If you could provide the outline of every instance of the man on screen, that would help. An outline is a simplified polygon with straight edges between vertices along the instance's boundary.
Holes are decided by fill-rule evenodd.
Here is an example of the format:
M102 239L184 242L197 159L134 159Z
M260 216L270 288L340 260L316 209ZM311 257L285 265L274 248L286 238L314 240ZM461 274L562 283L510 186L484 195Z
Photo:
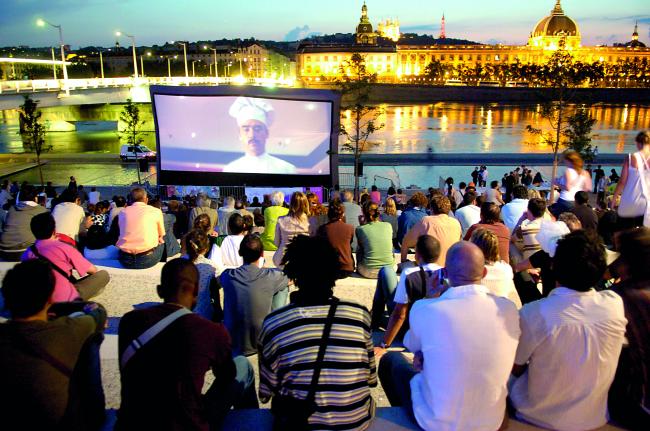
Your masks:
M244 173L283 174L293 174L297 172L295 166L285 161L270 155L266 151L266 142L269 136L268 127L272 124L274 114L273 107L265 101L259 99L243 97L238 97L230 108L229 114L236 119L239 127L239 135L245 155L231 162L225 166L223 172Z

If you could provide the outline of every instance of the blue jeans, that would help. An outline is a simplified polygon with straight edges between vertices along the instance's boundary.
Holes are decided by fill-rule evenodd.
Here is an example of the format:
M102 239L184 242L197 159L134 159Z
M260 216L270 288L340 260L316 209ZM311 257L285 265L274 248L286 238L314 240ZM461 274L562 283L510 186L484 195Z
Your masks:
M399 406L405 408L413 418L413 411L411 395L410 381L417 373L413 367L412 362L399 352L388 352L381 357L379 365L378 374L381 384L388 399L391 405L395 407Z
M135 255L124 252L120 250L118 258L123 267L129 269L146 269L154 266L161 261L165 248L165 244L159 244L151 253L144 255Z
M391 314L394 308L395 304L393 300L396 288L399 280L397 274L392 266L387 266L381 268L378 274L377 283L372 305L372 318L371 322L373 328L377 328L384 324L385 317L384 312L386 308L389 316Z
M236 370L236 375L233 381L225 384L216 380L212 385L204 397L204 404L206 408L206 413L212 429L220 429L220 426L227 413L231 408L238 409L259 408L259 405L255 389L255 377L253 368L248 359L243 356L238 356L233 359Z
M570 212L575 206L574 201L567 201L561 198L559 198L556 202L549 207L549 211L557 218L564 212Z

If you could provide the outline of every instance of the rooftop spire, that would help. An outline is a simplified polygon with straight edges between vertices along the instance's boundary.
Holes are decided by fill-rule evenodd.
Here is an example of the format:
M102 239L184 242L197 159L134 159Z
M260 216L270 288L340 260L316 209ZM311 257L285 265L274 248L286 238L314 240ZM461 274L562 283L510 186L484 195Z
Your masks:
M561 5L561 0L557 0L554 8L552 11L552 15L564 15L564 12Z
M636 21L634 31L632 37L633 35L633 40L638 40L639 35L638 34L638 21Z
M439 37L440 39L444 39L446 38L445 29L445 16L443 11L443 13L441 23L441 28Z

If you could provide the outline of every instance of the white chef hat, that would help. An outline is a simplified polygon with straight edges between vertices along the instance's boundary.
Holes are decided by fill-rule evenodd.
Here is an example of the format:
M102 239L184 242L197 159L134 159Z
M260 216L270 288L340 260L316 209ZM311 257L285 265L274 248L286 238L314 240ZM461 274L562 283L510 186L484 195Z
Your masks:
M229 114L236 119L239 126L240 126L245 122L252 119L262 122L268 127L272 124L274 117L274 111L272 106L268 103L261 99L244 97L238 97L229 109Z
M565 235L571 232L565 223L561 221L551 221L543 220L541 224L539 233L535 236L542 249L552 257L554 256L557 246L557 241Z

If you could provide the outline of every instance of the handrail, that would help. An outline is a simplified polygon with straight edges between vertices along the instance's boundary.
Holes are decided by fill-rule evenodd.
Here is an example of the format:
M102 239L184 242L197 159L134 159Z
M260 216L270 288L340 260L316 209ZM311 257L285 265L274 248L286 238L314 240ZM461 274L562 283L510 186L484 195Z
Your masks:
M203 84L212 85L227 84L274 85L293 86L295 80L291 79L251 78L240 79L228 77L175 77L140 77L136 78L130 77L104 78L82 78L65 80L59 79L0 81L0 94L7 93L13 94L29 92L77 90L93 89L100 88L157 85L194 85Z

